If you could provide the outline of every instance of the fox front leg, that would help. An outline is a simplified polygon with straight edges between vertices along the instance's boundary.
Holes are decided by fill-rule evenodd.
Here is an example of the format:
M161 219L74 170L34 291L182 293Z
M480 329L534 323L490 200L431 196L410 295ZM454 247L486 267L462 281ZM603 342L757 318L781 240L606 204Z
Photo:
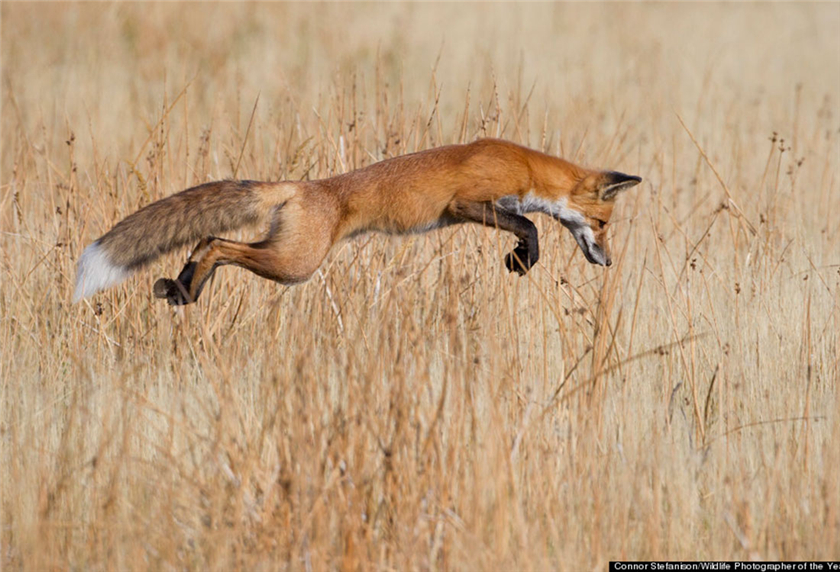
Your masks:
M504 261L506 268L511 272L515 272L521 275L526 274L535 264L539 256L538 239L535 238L531 241L519 240L515 249L505 256Z
M505 266L509 271L524 275L536 264L539 258L539 242L536 226L527 218L507 210L500 206L489 202L454 202L449 208L450 214L460 219L511 232L519 239L516 248L505 256Z

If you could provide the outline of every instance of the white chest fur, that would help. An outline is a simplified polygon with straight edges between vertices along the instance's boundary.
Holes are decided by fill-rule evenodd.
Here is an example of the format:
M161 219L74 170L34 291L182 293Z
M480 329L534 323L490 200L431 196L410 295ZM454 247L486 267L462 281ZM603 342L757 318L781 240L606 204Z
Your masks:
M563 197L554 201L537 196L532 191L523 196L513 195L502 197L497 200L497 205L518 214L526 214L536 212L540 212L553 217L569 228L576 226L585 225L585 219L581 213L568 207L567 199Z
M567 199L563 197L555 201L549 200L529 192L523 196L513 195L502 197L495 203L500 207L520 215L536 212L547 214L560 222L570 231L589 260L598 264L605 264L606 258L601 249L596 245L593 230L582 213L576 210L569 208Z

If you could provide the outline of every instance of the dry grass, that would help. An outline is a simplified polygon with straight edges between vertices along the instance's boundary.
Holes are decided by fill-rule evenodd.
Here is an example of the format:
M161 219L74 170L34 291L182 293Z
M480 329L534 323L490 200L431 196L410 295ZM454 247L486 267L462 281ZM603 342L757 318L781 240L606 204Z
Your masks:
M840 559L840 247L840 94L839 5L320 5L270 4L31 5L2 3L2 186L0 190L0 494L0 566L4 569L398 569L602 569L609 559ZM367 236L339 246L309 284L286 289L235 269L221 270L198 306L176 311L151 297L153 279L179 270L184 252L168 257L119 287L76 306L69 304L76 259L85 245L137 207L198 182L234 176L257 179L325 177L395 154L488 135L505 137L588 164L642 175L646 182L621 200L613 235L614 265L608 271L587 265L568 232L538 217L544 259L526 279L507 274L500 261L513 239L474 226L406 238Z

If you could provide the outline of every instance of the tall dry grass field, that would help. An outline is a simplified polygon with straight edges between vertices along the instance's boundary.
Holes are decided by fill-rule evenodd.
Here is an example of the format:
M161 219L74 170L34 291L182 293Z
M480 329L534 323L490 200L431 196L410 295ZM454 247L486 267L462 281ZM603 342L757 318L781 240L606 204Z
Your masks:
M0 190L0 568L11 570L356 570L602 570L609 559L840 559L840 56L838 4L695 5L29 4L2 2L2 186ZM620 198L611 239L616 262L609 270L587 264L566 229L537 215L544 258L526 278L509 274L501 263L514 238L469 225L411 237L365 236L339 245L309 283L288 289L234 268L221 269L198 304L178 310L152 298L153 281L178 272L187 253L169 255L128 281L81 304L70 304L76 261L85 246L138 207L199 182L232 177L271 180L327 177L406 152L488 136L507 138L584 164L642 175L645 183Z

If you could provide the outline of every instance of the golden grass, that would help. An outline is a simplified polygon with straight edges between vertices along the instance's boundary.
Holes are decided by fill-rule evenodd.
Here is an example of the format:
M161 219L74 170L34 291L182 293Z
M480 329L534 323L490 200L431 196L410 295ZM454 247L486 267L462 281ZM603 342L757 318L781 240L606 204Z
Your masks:
M2 177L0 191L0 494L0 566L4 569L345 569L560 570L603 569L609 559L840 559L840 301L840 61L838 4L686 5L48 4L2 3ZM565 229L536 216L544 258L525 279L507 274L500 261L514 239L482 228L462 227L409 238L366 236L340 246L308 284L287 289L232 268L221 270L198 305L177 311L152 298L152 282L181 268L184 252L166 257L124 284L81 304L70 305L76 261L83 247L135 208L198 182L234 176L256 179L321 178L400 153L484 136L504 137L587 164L642 175L646 182L621 200L612 239L615 264L608 270L587 265Z

